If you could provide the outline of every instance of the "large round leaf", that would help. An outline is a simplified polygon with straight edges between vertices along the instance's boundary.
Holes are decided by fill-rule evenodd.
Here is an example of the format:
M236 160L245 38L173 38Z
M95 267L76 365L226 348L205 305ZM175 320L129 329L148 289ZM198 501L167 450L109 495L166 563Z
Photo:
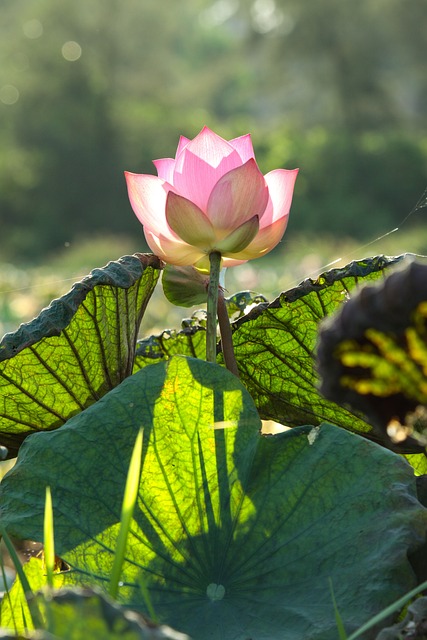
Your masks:
M146 591L160 621L189 634L195 640L283 640L329 640L337 635L329 581L348 632L416 584L406 556L409 547L419 544L427 523L426 510L417 502L413 471L403 458L366 440L328 424L319 428L301 427L277 436L261 436L258 416L251 399L239 381L221 366L176 356L168 362L144 368L59 430L28 437L21 450L17 465L1 484L2 521L12 535L41 539L45 486L51 484L54 501L56 551L72 566L69 582L108 584L118 532L118 522L128 463L137 431L144 426L143 464L138 500L128 543L120 600L148 613Z
M262 418L271 419L291 427L307 424L318 425L323 422L329 422L387 445L388 440L381 437L361 411L352 410L337 397L333 400L323 396L319 391L319 377L316 369L315 352L319 326L324 320L343 306L357 286L381 280L395 267L412 256L404 255L393 258L382 256L355 261L342 268L331 270L322 274L315 280L307 279L298 286L283 293L269 305L246 292L242 292L227 300L228 306L234 311L241 311L245 304L259 303L249 314L241 316L232 326L235 355L241 378L252 397ZM177 354L205 358L205 327L192 324L181 331L165 331L161 334L139 341L135 359L135 370ZM410 463L419 475L427 473L427 460L422 454L408 455ZM223 362L222 353L218 353L218 361Z
M136 340L143 315L160 273L160 263L156 256L137 254L109 263L105 268L93 270L91 274L73 286L70 292L54 301L31 322L21 325L17 331L5 335L0 344L0 443L9 449L9 455L14 455L27 435L38 431L54 429L64 424L68 418L92 404L132 373Z
M372 426L366 423L361 417L326 399L318 392L318 378L315 368L314 352L320 322L340 307L348 298L351 291L359 284L378 280L404 257L389 258L379 256L353 262L342 268L323 273L315 280L307 279L297 287L283 293L270 304L261 303L233 324L233 343L240 376L253 398L262 418L271 419L292 427L308 424L318 425L325 420L359 433L370 434ZM177 354L202 357L205 338L204 328L195 326L176 332L166 332L138 342L134 366L141 368L154 361Z

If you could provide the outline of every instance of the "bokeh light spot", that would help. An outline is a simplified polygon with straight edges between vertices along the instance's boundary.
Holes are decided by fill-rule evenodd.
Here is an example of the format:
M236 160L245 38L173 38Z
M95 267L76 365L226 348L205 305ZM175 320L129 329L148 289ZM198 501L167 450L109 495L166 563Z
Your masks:
M237 0L218 0L199 14L199 20L203 27L215 27L219 26L231 18L235 14L239 7L239 4Z
M4 104L9 105L13 105L18 101L19 97L19 90L13 85L7 84L0 87L0 101Z
M65 59L69 61L77 61L81 57L82 53L82 48L77 42L73 41L67 41L62 47L62 54Z
M22 28L25 36L30 39L36 39L42 36L43 32L43 26L41 22L36 19L32 19L25 22Z

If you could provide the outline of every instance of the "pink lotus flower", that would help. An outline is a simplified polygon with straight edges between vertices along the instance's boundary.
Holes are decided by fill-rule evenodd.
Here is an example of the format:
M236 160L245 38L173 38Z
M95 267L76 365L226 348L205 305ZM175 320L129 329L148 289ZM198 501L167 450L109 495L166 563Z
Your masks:
M216 250L221 253L223 267L233 266L264 255L277 245L286 229L294 186L298 170L276 169L263 176L256 163L250 134L228 141L224 139L206 127L192 140L180 137L175 159L167 158L153 161L159 176L137 174L125 172L130 202L135 213L143 225L147 242L154 253L167 263L180 266L193 265L200 270L209 271L208 254Z

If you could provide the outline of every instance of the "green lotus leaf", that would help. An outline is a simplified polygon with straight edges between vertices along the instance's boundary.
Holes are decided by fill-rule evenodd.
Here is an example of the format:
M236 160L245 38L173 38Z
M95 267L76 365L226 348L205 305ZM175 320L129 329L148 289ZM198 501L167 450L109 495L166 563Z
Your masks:
M41 540L45 487L52 486L56 551L73 569L65 575L68 584L94 584L107 589L118 535L121 504L133 443L142 425L145 430L140 488L124 564L120 600L128 606L147 614L153 608L159 621L189 635L194 640L283 640L329 640L337 635L330 580L344 625L349 633L416 584L406 553L422 543L427 522L427 510L418 503L412 469L403 458L369 441L330 425L297 428L276 436L262 436L256 407L240 381L221 366L178 356L138 371L85 411L70 419L62 429L29 437L22 446L16 466L0 484L1 521L11 535Z
M406 256L392 258L378 256L353 262L342 268L323 273L316 280L308 279L295 288L283 293L271 303L262 302L245 315L232 324L235 354L242 381L250 393L263 419L276 421L290 427L308 424L316 425L326 421L375 439L372 426L360 412L353 412L319 394L314 352L320 323L343 305L357 285L382 279L389 270L403 261ZM135 361L135 370L176 354L204 357L204 329L196 326L179 331L167 331L138 342ZM238 298L232 297L229 302L233 308L246 301L243 293ZM422 461L414 458L413 465L419 464L423 467ZM222 364L222 353L218 354L218 362Z
M46 573L43 561L39 558L33 558L23 567L33 590L30 599L31 610L37 607L43 627L33 631L30 609L25 599L19 579L15 582L9 594L2 603L1 624L4 635L0 633L0 638L13 638L20 637L32 640L53 640L57 639L78 640L149 640L189 640L187 636L174 631L164 625L160 626L145 621L141 615L120 607L99 590L86 587L59 588L64 579L64 575L55 574L55 591L46 589ZM25 635L19 636L11 631L15 630ZM7 629L11 630L9 635Z
M233 341L241 379L253 398L262 418L271 419L291 427L306 424L318 425L324 420L358 433L369 434L373 428L358 414L354 414L338 405L323 398L317 390L318 378L315 368L314 352L320 322L343 304L348 298L351 291L359 284L373 281L382 277L389 268L401 261L404 257L390 258L379 257L353 262L345 267L324 273L315 280L305 280L301 285L282 294L268 306L261 305L233 324Z
M61 426L72 416L95 402L132 373L137 336L142 318L160 273L159 260L153 256L137 254L109 263L105 268L93 270L90 275L74 285L69 293L54 301L31 322L21 325L17 331L5 335L0 344L0 444L9 448L9 456L15 455L23 440L30 434L38 431L55 429Z

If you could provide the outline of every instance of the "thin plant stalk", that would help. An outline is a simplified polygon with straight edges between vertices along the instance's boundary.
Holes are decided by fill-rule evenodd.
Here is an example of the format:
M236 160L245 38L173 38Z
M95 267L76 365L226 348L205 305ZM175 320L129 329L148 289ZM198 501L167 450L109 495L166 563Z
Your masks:
M349 640L345 630L342 618L338 609L334 593L333 586L331 578L329 578L329 582L332 600L334 609L335 619L340 640Z
M235 356L232 338L232 332L223 290L219 286L217 309L218 321L220 330L222 351L226 367L235 375L239 378L239 373Z
M34 600L34 594L28 581L17 553L5 529L1 526L0 533L5 543L8 552L15 568L17 575L28 603L32 624L35 629L40 629L44 627L44 623L43 618L37 605Z
M52 499L50 487L48 485L46 488L45 508L44 515L44 558L47 576L47 584L50 589L53 589L54 583L55 557L54 532Z
M207 296L207 316L206 339L206 360L209 362L216 362L217 334L217 314L218 300L219 282L221 266L221 253L213 251L209 254L210 266L209 282Z
M18 635L18 630L16 622L14 609L12 603L9 586L8 583L8 579L5 570L3 559L0 554L0 563L1 573L4 585L4 591L5 593L4 598L7 598L9 602L10 611L16 635Z
M158 623L158 621L153 604L152 603L148 587L143 577L140 577L138 581L139 586L142 594L143 599L147 608L148 614L154 623Z
M133 450L129 467L122 506L120 528L115 552L113 565L110 577L109 589L109 593L112 598L116 598L118 593L129 532L135 506L137 499L140 482L142 452L143 440L143 429L141 428L137 436Z
M348 636L347 640L355 640L358 638L362 638L365 633L380 622L394 613L401 611L404 606L412 599L427 588L427 581L425 581L412 590L407 593L399 599L394 602L372 618L356 631L349 636Z

